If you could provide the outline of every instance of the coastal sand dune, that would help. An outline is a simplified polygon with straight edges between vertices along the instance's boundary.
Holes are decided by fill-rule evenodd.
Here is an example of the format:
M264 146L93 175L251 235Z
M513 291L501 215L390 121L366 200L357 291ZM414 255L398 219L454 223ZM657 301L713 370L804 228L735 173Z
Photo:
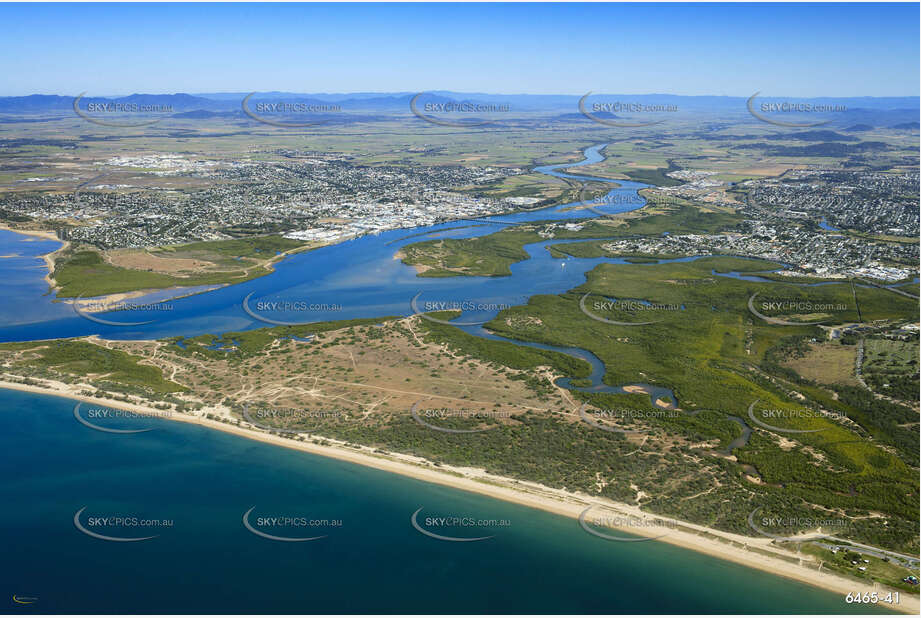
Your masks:
M625 520L647 519L651 516L637 507L582 494L555 489L538 484L490 474L479 469L442 465L438 469L422 458L390 453L384 455L366 447L346 446L343 442L327 438L324 445L269 434L256 428L233 425L195 415L173 413L165 415L163 411L141 402L131 403L85 396L80 394L87 386L50 381L43 387L0 380L0 388L65 397L85 402L178 421L191 423L261 442L349 462L506 501L576 519L589 505L597 505L596 512ZM886 587L850 579L825 571L821 572L802 563L798 555L773 546L770 538L754 538L715 530L691 523L669 520L674 524L660 541L842 594L876 591L883 596L890 590ZM901 592L901 605L889 608L909 614L919 614L919 597ZM624 530L634 535L657 537L663 533L661 528L631 528ZM200 412L209 412L230 418L229 411L215 408Z

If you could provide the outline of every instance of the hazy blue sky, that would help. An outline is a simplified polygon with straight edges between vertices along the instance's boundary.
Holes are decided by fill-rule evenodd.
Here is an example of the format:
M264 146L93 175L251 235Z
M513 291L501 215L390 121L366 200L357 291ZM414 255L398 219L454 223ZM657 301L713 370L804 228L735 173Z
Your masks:
M660 93L750 96L755 91L784 96L917 96L919 92L919 4L667 4L397 4L186 4L161 5L0 4L2 68L0 72L0 95L49 94L109 94L278 90L302 92L414 91L439 89L470 92L581 94L589 90L625 94Z

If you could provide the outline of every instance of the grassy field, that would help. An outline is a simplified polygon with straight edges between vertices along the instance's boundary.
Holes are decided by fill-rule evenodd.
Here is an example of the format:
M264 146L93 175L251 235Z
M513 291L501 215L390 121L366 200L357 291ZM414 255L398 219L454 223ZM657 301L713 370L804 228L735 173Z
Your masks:
M784 364L800 375L810 380L827 385L839 384L858 385L855 375L857 352L855 346L847 346L829 342L809 344L807 352L801 356L789 360Z
M484 186L462 187L460 191L491 198L528 197L540 200L531 207L538 207L556 203L564 203L578 200L580 184L571 180L552 177L538 173L529 173L505 177L500 181Z
M270 264L280 252L297 250L305 244L275 236L196 243L158 248L152 251L152 255L205 262L212 266L174 274L116 266L105 259L104 255L93 249L75 250L58 257L52 276L59 289L58 298L92 297L141 290L237 283L268 274L271 270Z
M623 173L631 180L655 186L664 187L675 186L681 184L681 182L666 176L667 172L677 169L676 167L662 167L652 170L647 170L629 169Z
M848 577L861 579L867 582L867 586L872 587L872 582L876 581L896 589L916 593L918 588L902 581L906 577L915 573L909 569L869 554L863 554L859 548L845 549L839 550L836 554L827 548L814 543L798 543L800 551L819 560L824 568L834 571ZM858 567L864 567L866 571L860 572ZM852 564L855 560L858 564Z

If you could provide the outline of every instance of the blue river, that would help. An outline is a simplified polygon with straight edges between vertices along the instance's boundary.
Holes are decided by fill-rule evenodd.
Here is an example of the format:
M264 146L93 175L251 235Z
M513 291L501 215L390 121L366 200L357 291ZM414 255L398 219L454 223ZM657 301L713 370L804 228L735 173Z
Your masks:
M0 231L0 255L19 256L0 260L0 274L6 282L7 301L0 309L0 341L19 341L98 334L105 337L139 339L236 331L266 326L243 311L243 298L250 296L251 305L262 301L300 301L313 305L337 305L336 310L319 310L283 315L264 313L269 319L305 322L411 314L410 300L422 291L419 302L438 302L516 305L536 294L560 293L584 282L584 273L606 259L572 259L563 261L551 258L544 242L526 247L532 258L512 266L512 277L419 278L414 270L393 257L402 246L430 238L467 238L489 234L511 225L535 221L583 219L597 215L585 209L575 209L571 204L465 222L448 222L428 227L395 230L366 236L292 256L277 264L274 273L251 281L163 303L170 309L153 311L146 309L95 314L102 318L123 323L153 322L139 326L105 325L80 317L69 303L57 303L39 276L45 274L43 262L38 256L56 248L57 243ZM625 212L641 207L645 201L635 192L646 184L620 180L609 195L622 194L609 205L596 207L607 213ZM538 167L537 171L560 177L587 178L612 184L610 180L572 175L558 170L601 161L603 144L586 149L584 161L575 164ZM466 312L457 321L482 320L496 311L483 313Z

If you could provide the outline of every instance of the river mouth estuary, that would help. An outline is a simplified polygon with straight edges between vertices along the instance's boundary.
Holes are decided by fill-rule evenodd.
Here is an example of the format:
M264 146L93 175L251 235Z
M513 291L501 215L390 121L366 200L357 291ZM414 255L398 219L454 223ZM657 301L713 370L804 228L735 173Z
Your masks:
M866 613L867 608L845 604L840 594L665 543L626 534L619 543L588 533L572 518L473 493L217 431L204 426L159 419L120 418L114 423L124 434L107 434L74 422L79 413L71 399L3 390L1 489L9 505L3 510L4 579L16 612L120 614L142 608L149 613L435 613L610 613L661 614L756 613ZM273 310L271 304L315 303L309 322L413 315L420 303L477 305L449 321L469 335L565 354L589 363L591 374L576 385L571 377L558 378L555 385L586 393L643 394L655 408L690 414L668 387L651 383L604 384L605 364L589 350L506 338L483 327L504 307L524 304L531 296L562 294L584 283L586 273L602 263L624 264L622 258L554 258L546 247L566 240L548 240L524 246L529 258L511 265L511 276L426 278L393 257L404 245L434 238L473 238L526 222L579 220L642 208L644 183L580 176L569 171L604 160L604 143L587 148L579 163L538 167L535 171L557 177L612 184L617 206L596 214L571 204L477 220L469 226L454 222L363 237L283 259L272 274L240 284L170 300L171 309L151 318L150 311L124 311L94 314L94 321L43 294L35 258L53 248L53 242L35 242L25 248L19 235L0 233L3 254L17 251L17 259L0 262L13 300L37 308L26 315L11 302L0 313L0 341L33 341L94 335L113 340L147 340L241 331L302 322L304 313ZM722 455L746 444L752 432L744 418L732 417L744 430ZM439 530L441 519L475 522ZM651 264L694 261L700 257L656 261ZM19 603L16 598L41 600L33 605Z
M309 313L309 322L415 314L412 300L419 297L431 305L505 307L523 303L532 295L562 293L584 282L585 273L602 263L627 264L622 258L553 258L547 247L564 241L543 241L524 246L529 258L511 266L511 276L427 278L416 276L416 271L393 257L405 245L433 238L474 238L524 223L577 221L636 210L646 203L637 192L649 184L573 174L566 171L602 161L605 143L585 148L583 160L574 163L536 167L535 171L545 175L614 186L600 202L576 203L480 219L466 227L455 221L424 228L403 229L362 237L287 258L276 266L277 271L254 281L164 301L169 311L128 310L80 315L71 304L53 303L53 297L37 298L35 281L27 280L11 294L32 305L39 303L39 309L25 316L10 303L0 325L0 341L22 341L93 335L118 339L153 339L179 336L188 337L303 322L304 311L261 311L257 320L249 306L264 305L294 306L305 302L318 307ZM667 407L678 405L668 388L643 384L603 385L604 363L589 351L510 339L490 333L480 326L497 316L499 309L466 310L450 322L470 334L570 354L591 364L590 386L572 386L568 377L557 382L562 386L590 392L623 393L626 386L646 390L653 402L668 401ZM21 236L0 232L0 241L23 254ZM158 292L135 302L154 304L169 296L169 292ZM49 251L50 241L29 243L34 255ZM650 263L681 262L700 258L680 258ZM13 271L20 268L19 262L0 265ZM29 322L17 324L24 316Z

